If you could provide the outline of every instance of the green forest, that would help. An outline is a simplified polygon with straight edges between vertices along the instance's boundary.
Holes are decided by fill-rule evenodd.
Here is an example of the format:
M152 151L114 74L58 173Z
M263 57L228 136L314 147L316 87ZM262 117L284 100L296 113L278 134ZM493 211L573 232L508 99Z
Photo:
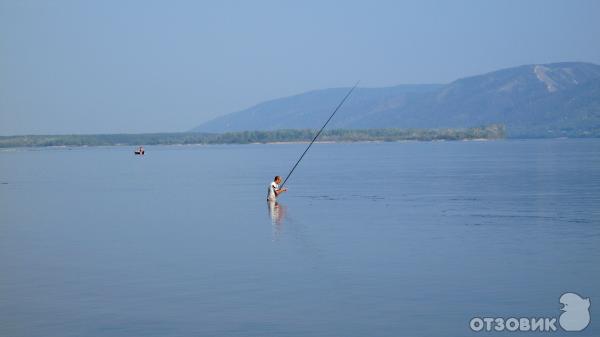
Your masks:
M225 133L200 133L196 132L174 133L118 134L72 135L40 135L6 136L0 137L0 148L21 147L76 146L111 146L124 145L128 146L153 145L202 144L240 144L286 142L304 142L311 141L316 134L317 130L307 129L290 129L286 130L229 132ZM414 140L419 141L448 140L495 139L505 138L505 126L496 124L482 127L455 129L397 129L393 128L379 129L334 129L323 132L317 141L330 142L394 141Z

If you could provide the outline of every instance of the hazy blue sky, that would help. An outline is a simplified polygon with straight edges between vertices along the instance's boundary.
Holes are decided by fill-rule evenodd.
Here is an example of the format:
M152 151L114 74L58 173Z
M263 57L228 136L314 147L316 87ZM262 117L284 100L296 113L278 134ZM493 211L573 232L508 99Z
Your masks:
M600 62L600 1L275 1L106 1L0 0L0 135L20 134L185 131L210 118L247 107L261 101L320 88L348 86L360 78L362 86L384 86L407 83L449 82L457 78L523 64L568 61Z

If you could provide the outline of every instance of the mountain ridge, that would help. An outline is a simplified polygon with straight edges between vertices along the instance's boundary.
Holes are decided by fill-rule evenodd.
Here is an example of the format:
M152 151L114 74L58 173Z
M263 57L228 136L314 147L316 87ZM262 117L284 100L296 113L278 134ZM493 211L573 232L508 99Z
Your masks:
M514 137L547 137L600 135L600 65L581 62L558 62L560 63L522 65L458 79L446 84L422 84L372 88L357 88L344 107L332 121L330 127L351 129L392 127L397 128L443 128L472 127L493 124L506 124L508 135ZM349 88L329 88L302 93L263 102L246 109L225 115L202 124L191 130L197 132L223 132L253 130L268 130L319 127Z

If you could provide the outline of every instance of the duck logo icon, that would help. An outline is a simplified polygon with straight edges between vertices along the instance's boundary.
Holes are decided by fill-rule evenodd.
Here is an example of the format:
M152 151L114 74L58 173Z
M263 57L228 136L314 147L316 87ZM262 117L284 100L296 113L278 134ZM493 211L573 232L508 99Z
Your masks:
M560 315L559 322L561 327L566 331L582 331L589 325L590 321L589 306L590 308L590 298L585 299L574 293L564 293L559 300L563 306L560 310L564 312Z

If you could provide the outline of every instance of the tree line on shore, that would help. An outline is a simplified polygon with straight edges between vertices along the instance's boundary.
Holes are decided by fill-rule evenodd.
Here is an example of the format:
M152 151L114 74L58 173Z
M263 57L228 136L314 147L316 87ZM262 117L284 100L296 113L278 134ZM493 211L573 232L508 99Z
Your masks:
M106 146L125 145L129 146L144 145L227 144L240 144L286 142L303 142L312 140L316 133L314 129L287 129L283 130L263 131L249 131L218 133L201 133L195 132L173 133L123 134L67 135L39 135L5 136L0 137L0 148L19 147L72 146ZM324 131L319 137L318 141L343 142L380 141L396 141L411 140L422 141L445 140L498 139L504 138L506 133L504 125L496 124L487 126L468 128L418 129L401 129L393 128L371 129L334 129Z

